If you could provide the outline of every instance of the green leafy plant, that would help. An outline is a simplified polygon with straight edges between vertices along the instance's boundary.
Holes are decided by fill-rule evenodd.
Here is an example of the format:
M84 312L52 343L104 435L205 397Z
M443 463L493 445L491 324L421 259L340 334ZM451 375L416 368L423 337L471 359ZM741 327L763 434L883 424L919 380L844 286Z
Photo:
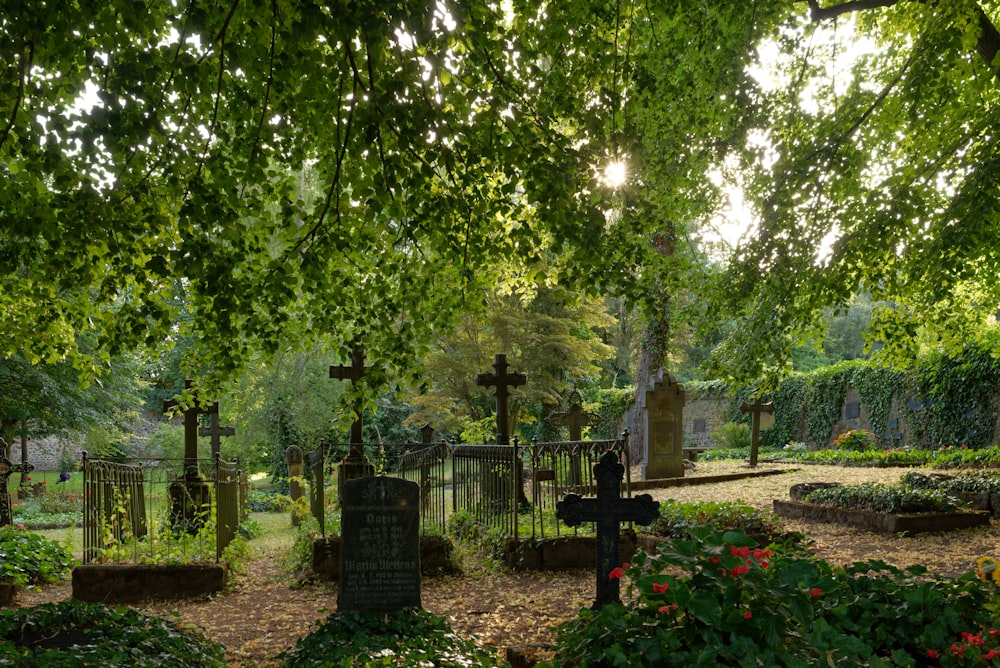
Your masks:
M937 490L947 493L1000 493L1000 472L982 471L969 471L961 472L952 476L947 476L916 471L912 471L903 475L900 479L900 484L919 489L930 489Z
M772 513L763 511L743 501L683 503L671 500L660 503L660 517L644 531L655 535L673 538L688 538L693 527L708 526L718 529L737 529L749 534L775 536L783 530L780 519Z
M495 652L480 647L472 640L458 637L445 619L420 609L402 609L390 613L334 612L311 633L298 641L294 648L279 655L287 668L304 668L314 666L361 666L370 667L394 665L461 666L498 666L502 664Z
M751 434L750 425L740 422L729 422L721 425L711 432L711 438L718 442L720 447L726 449L745 448L749 448L751 444Z
M247 500L249 510L252 512L283 512L287 510L291 502L291 497L286 493L282 493L276 489L271 488L269 489L254 489L249 492Z
M11 579L16 586L53 582L63 578L73 565L73 555L58 543L42 536L16 527L7 526L0 528L0 578Z
M224 647L210 640L182 631L175 623L120 607L113 608L71 600L57 604L48 604L0 612L0 666L16 666L20 668L69 668L77 666L127 666L166 668L211 668L225 666Z
M924 489L917 489L903 485L887 485L879 483L861 483L859 484L820 488L809 493L805 498L807 502L842 508L890 513L947 512L963 507L964 503L938 490Z
M613 570L608 577L626 579L628 603L581 611L576 619L558 628L554 658L542 666L745 666L914 665L926 658L928 647L948 646L944 640L961 637L961 632L986 622L988 592L972 573L953 579L934 578L919 566L903 570L877 561L856 564L848 569L838 568L789 543L762 548L742 532L701 527L692 529L690 539L663 542L657 555L637 554L632 563Z

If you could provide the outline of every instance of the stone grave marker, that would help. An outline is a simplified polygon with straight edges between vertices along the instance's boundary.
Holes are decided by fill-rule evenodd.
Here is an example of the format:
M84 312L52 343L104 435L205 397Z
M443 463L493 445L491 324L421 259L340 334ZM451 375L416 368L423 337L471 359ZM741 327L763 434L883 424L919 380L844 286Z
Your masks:
M218 412L218 403L200 406L196 393L192 398L192 404L183 410L184 424L184 449L183 476L168 485L168 494L170 498L170 526L183 528L192 533L196 533L208 518L211 508L211 489L198 467L198 415ZM165 413L181 404L175 399L163 401L163 409ZM191 380L185 380L185 390L190 390L193 385Z
M374 466L365 455L363 441L363 399L359 392L356 398L353 408L354 418L350 428L349 449L348 455L341 461L338 467L338 488L342 488L345 481L366 476L371 476L374 472ZM351 353L351 366L342 365L330 366L329 375L330 379L349 380L353 386L358 384L364 376L366 371L363 345L356 343Z
M748 403L744 402L740 407L741 412L749 412L752 416L751 439L751 446L749 462L750 467L756 467L757 463L759 444L759 435L761 428L761 420L762 414L773 414L774 410L774 406L772 402L763 403L758 396L753 403Z
M646 393L646 429L647 437L646 450L642 472L643 479L652 479L678 477L684 477L683 455L682 451L683 409L686 398L685 390L672 376L661 369L655 378L651 379L650 388Z
M303 466L303 454L301 448L294 444L287 447L285 451L285 460L288 472L289 488L289 495L292 501L292 525L296 527L299 523L298 514L296 510L299 500L303 495L302 477L304 473Z
M213 461L217 458L220 453L221 445L221 437L226 436L234 436L236 432L233 426L220 427L219 410L219 405L216 401L208 412L210 423L209 427L200 427L198 432L199 436L208 436L210 439L211 452Z
M8 486L10 476L15 472L27 474L35 468L30 464L25 465L21 463L13 464L9 458L9 446L4 439L0 437L0 527L12 524L12 509Z
M421 606L421 589L419 547L419 485L413 481L383 476L370 476L345 482L341 495L342 528L340 558L340 574L337 605L339 611L389 611L401 608Z
M591 609L598 609L609 603L620 603L620 579L610 577L613 570L621 566L619 551L620 532L619 523L629 521L647 525L659 518L659 502L653 500L649 494L643 494L633 498L621 498L621 484L624 477L624 466L613 451L607 451L594 467L597 490L597 498L586 498L570 493L557 503L557 517L569 526L576 526L584 522L596 522L597 540L596 597Z
M509 423L508 401L510 394L510 388L524 385L527 381L526 373L511 372L504 353L496 353L493 364L494 372L477 374L475 381L477 385L485 387L495 387L494 394L496 401L496 445L510 445L510 436L507 431ZM523 464L519 458L515 462L517 504L523 508L529 505L523 490ZM489 495L503 503L504 490L508 489L502 480L490 480L485 486Z

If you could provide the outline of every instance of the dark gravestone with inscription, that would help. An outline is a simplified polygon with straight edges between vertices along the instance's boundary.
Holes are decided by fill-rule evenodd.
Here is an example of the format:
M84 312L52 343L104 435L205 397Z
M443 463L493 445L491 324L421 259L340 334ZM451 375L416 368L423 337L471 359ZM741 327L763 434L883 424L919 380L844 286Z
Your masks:
M649 524L659 518L659 502L653 500L649 494L643 494L633 498L621 498L621 485L624 475L624 466L613 451L607 451L594 468L597 490L597 498L584 498L575 494L569 494L557 504L557 517L571 527L586 522L596 522L597 540L596 597L592 609L598 609L609 603L620 603L620 580L612 576L613 570L621 566L619 554L619 523L627 521L636 522L643 525Z
M338 610L343 611L389 611L401 608L421 606L419 544L419 485L414 482L392 477L373 476L345 481L341 494L342 530Z

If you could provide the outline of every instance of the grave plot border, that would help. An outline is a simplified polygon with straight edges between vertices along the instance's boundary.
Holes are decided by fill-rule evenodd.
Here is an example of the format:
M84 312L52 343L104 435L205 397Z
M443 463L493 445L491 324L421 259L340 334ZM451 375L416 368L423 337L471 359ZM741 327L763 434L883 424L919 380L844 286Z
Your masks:
M988 525L993 514L988 511L961 511L942 513L926 513L898 514L839 508L806 502L779 500L773 500L773 511L780 517L806 519L847 525L878 533L892 535L947 531Z

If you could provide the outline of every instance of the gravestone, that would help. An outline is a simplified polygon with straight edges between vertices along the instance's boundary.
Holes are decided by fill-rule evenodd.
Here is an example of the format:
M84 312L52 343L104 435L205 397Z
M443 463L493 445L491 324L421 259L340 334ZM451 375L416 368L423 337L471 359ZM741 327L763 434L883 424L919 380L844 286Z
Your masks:
M597 536L596 597L591 609L598 609L609 603L620 603L620 579L610 577L613 570L621 566L619 551L619 523L629 521L647 525L659 518L659 502L653 500L649 494L643 494L633 498L621 498L621 484L624 477L624 466L613 451L607 451L593 468L597 487L597 498L586 498L570 493L557 503L556 517L572 527L585 522L596 522Z
M211 490L205 478L199 470L197 446L198 432L198 415L218 412L218 403L200 406L196 394L192 394L191 403L182 413L184 418L184 451L183 474L181 478L170 483L168 487L168 494L170 498L170 523L172 527L183 528L191 533L196 533L209 517L211 509ZM175 399L163 401L163 409L165 413L181 404ZM185 390L190 390L193 385L191 380L185 380Z
M770 402L764 403L758 396L753 403L748 403L744 402L740 407L741 412L748 412L752 415L751 438L751 445L749 461L750 467L756 467L758 458L759 440L759 435L761 428L761 420L762 414L773 414L774 410L774 405Z
M344 481L369 476L375 472L374 466L365 455L363 443L363 398L358 391L353 405L354 419L350 427L349 450L348 455L338 464L338 489L342 489ZM329 375L330 379L349 380L354 390L364 376L366 371L363 345L356 343L351 353L351 366L342 365L330 366Z
M477 374L475 381L477 385L485 387L495 387L494 394L496 401L496 445L510 445L510 437L508 433L509 421L508 401L510 393L509 388L524 385L527 379L525 373L511 372L504 353L496 353L493 364L494 372ZM524 507L529 505L523 490L523 462L517 457L514 466L516 476L517 502L519 506ZM487 494L504 504L503 494L507 487L502 480L489 480L485 486Z
M34 467L30 464L13 464L9 458L9 446L3 438L0 438L0 527L6 526L12 524L12 507L8 489L9 479L12 474L16 472L30 473Z
M285 460L288 472L289 490L289 495L292 501L292 525L296 527L299 523L299 516L296 509L299 501L303 495L302 477L304 473L303 466L303 454L301 448L296 445L289 445L285 451Z
M582 440L582 432L583 428L597 423L598 418L596 414L583 410L582 403L582 398L578 391L574 389L569 395L568 400L569 407L566 411L553 413L548 417L554 425L566 427L569 432L569 441L578 442ZM581 456L578 450L574 449L570 456L570 464L567 483L571 486L578 486L582 484Z
M221 448L221 437L235 436L235 428L231 426L221 427L220 424L218 402L214 402L212 409L208 413L210 420L210 425L207 427L200 427L198 432L199 436L208 436L210 440L211 454L214 462L219 455Z
M371 476L347 481L341 491L342 529L340 559L340 574L337 605L339 611L392 611L400 608L421 606L421 590L419 548L419 485L415 482L384 476Z
M642 472L643 479L684 477L684 470L682 448L683 411L686 395L684 388L670 375L661 370L652 380L646 393L646 449Z

